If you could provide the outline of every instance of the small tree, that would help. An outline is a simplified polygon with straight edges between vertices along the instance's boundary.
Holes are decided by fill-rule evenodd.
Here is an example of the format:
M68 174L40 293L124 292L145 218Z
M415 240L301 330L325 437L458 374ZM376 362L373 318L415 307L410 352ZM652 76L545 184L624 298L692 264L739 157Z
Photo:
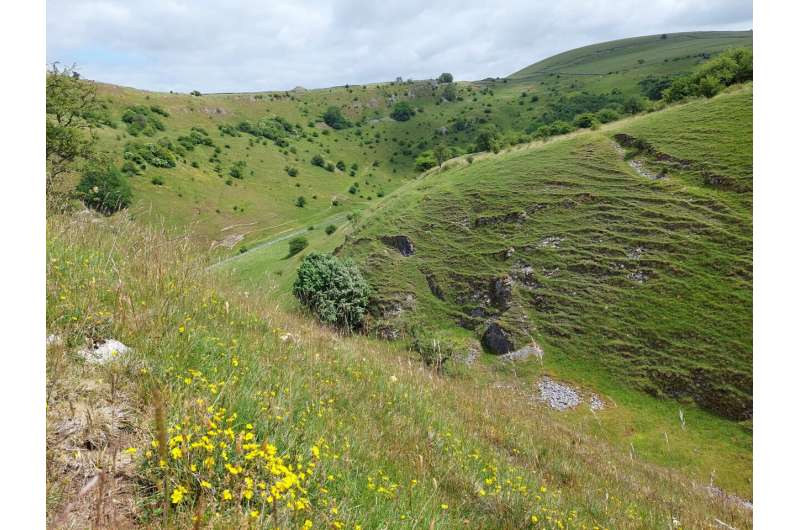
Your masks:
M476 151L490 151L497 152L499 149L498 133L497 128L491 124L481 129L476 138Z
M46 190L48 197L59 187L64 175L76 168L78 162L87 160L93 156L93 143L92 126L99 125L94 118L101 112L101 106L97 99L95 85L72 75L75 67L60 69L55 63L48 69L46 81Z
M442 97L446 100L451 102L457 100L457 90L455 84L446 84L442 91Z
M304 207L307 201L305 197L304 196L300 196L296 198L295 204L296 206L302 208Z
M303 236L298 236L289 240L289 251L288 256L290 257L295 255L305 249L309 245L307 238Z
M392 118L397 121L408 121L415 113L415 111L408 102L404 101L400 101L394 105L391 115Z
M436 160L437 165L441 167L444 161L448 159L450 154L450 150L445 144L441 143L436 145L433 149L433 154Z
M337 228L335 225L331 224L325 228L325 232L327 235L331 235L335 232Z
M334 106L330 106L323 115L323 121L329 126L335 129L343 129L351 126L350 122L343 116L339 107Z
M84 168L80 182L76 188L76 192L86 206L108 215L127 207L131 203L132 197L131 187L118 168L108 161L92 161Z
M438 81L442 83L452 83L454 79L452 74L450 73L444 72L446 73L442 73L438 78Z
M361 274L356 265L348 260L341 260L331 255L312 253L304 257L297 273L297 278L293 286L293 294L299 301L313 312L322 322L339 326L347 330L355 329L362 325L370 295L369 285Z
M319 154L315 154L312 158L311 160L311 164L319 167L324 168L325 166L325 162L324 158L320 155Z

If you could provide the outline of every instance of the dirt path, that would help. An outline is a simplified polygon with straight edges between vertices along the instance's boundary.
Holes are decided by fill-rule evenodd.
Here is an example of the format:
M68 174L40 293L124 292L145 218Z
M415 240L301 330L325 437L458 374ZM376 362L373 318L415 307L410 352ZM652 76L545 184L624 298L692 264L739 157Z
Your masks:
M273 245L291 238L308 232L308 225L303 226L305 227L284 230L274 237L263 241L250 248L247 252L230 256L222 259L209 267L208 269L212 270L243 257L250 253ZM334 223L346 219L347 213L339 213L334 215L308 224L318 224L325 225Z

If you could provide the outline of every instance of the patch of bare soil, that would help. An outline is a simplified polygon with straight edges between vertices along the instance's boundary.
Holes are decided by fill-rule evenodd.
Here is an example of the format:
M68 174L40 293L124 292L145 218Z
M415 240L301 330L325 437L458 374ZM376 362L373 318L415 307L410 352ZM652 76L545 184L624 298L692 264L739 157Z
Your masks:
M126 355L119 355L104 362L88 362L78 354L68 351L62 341L48 339L48 352L46 435L47 510L48 528L131 528L135 527L136 452L127 448L143 446L143 415L136 383L140 370L131 364Z

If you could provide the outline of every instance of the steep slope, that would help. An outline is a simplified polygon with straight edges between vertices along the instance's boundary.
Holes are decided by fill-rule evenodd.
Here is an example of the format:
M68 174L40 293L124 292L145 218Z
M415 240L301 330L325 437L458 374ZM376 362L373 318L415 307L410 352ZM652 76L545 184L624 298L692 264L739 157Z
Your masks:
M362 222L338 253L357 259L377 291L373 328L388 336L424 327L456 342L481 338L485 348L501 354L535 341L545 349L544 362L591 380L601 379L600 373L653 394L689 400L728 418L745 419L752 415L752 88L744 87L708 100L697 101L612 125L603 129L457 164L450 171L432 172L402 191ZM406 236L415 250L407 256L394 249L394 236Z

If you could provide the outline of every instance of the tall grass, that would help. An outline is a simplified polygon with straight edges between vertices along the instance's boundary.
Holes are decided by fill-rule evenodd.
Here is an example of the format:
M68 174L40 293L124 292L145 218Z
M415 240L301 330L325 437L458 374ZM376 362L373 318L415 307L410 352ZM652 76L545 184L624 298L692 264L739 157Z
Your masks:
M96 526L109 527L127 522L140 527L423 528L694 528L710 526L715 518L738 528L752 527L751 514L734 503L713 496L678 473L649 464L598 439L581 426L572 426L530 401L523 388L514 384L479 384L479 377L439 375L395 345L358 336L342 337L300 315L283 313L274 300L224 287L206 274L206 260L185 238L138 226L123 216L96 218L84 215L55 215L48 220L47 332L60 336L61 346L48 349L48 510L53 526L67 507L69 525L78 527L96 515ZM58 435L60 426L79 414L73 404L92 398L96 409L113 396L127 411L124 422L112 415L107 435L94 444L65 446ZM96 492L94 508L76 501L92 470L64 473L85 457L104 463L116 443L129 461L114 492ZM289 488L282 499L259 498L258 480L265 480L268 493L287 471L264 471L242 457L252 440L257 440L255 451L273 451L301 486ZM74 353L89 340L100 341L112 336L134 349L108 365L88 365ZM225 440L229 462L241 462L242 471L234 474L219 461L209 467L201 464L208 451L190 444L222 428L232 432ZM84 429L68 438L77 444L87 435ZM99 378L109 383L92 389L88 383ZM247 478L254 478L252 499ZM107 506L127 506L116 512Z

